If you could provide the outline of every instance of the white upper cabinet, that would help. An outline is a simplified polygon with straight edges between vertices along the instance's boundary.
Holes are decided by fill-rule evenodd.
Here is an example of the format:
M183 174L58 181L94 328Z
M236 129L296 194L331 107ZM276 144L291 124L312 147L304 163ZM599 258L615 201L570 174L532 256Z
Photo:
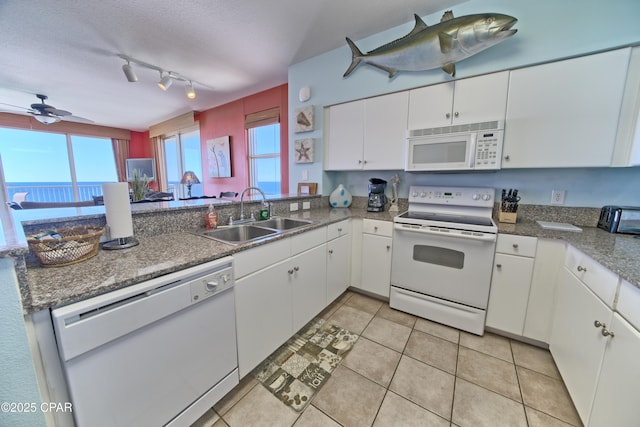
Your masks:
M407 125L408 91L396 93L332 106L327 109L325 134L329 136L325 141L325 170L399 170L404 168L404 147Z
M510 73L509 92L506 117L502 168L573 167L588 167L609 166L611 163L630 54L629 48L515 70Z
M620 115L614 152L612 162L612 166L640 166L640 47L635 47L632 50Z
M509 78L509 72L505 71L426 87L410 90L409 103L408 129L418 129L448 126L454 124L464 124L500 120L504 120L505 116Z

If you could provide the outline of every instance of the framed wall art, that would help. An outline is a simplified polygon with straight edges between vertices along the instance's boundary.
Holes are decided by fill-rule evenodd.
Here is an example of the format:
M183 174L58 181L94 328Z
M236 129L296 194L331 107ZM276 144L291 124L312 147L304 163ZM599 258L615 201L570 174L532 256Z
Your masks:
M295 156L295 163L314 163L314 152L313 139L309 138L303 139L295 140L294 144Z
M224 136L213 139L207 140L207 152L209 177L216 178L224 178L232 176L230 156L230 136Z
M314 116L313 112L314 110L312 105L309 106L301 107L294 109L294 121L295 119L294 129L295 133L298 133L312 131L314 128Z

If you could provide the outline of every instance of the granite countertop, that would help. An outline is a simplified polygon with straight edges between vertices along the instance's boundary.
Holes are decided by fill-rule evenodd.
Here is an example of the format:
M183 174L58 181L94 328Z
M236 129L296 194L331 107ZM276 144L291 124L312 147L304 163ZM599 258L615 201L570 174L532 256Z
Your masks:
M640 288L640 238L632 235L610 233L596 227L587 227L581 226L582 232L559 231L544 229L535 222L523 222L514 224L497 223L499 233L511 234L536 237L540 238L559 239L563 240L575 247L635 286Z
M202 236L197 235L198 229L193 232L179 232L138 239L140 244L132 248L114 251L100 250L97 256L79 263L62 267L29 267L27 271L30 295L23 295L23 307L26 313L67 304L118 289L156 277L226 256L253 247L300 233L354 216L371 218L389 221L393 218L388 212L380 213L369 213L354 209L316 209L291 215L291 218L307 219L313 221L312 225L282 233L266 240L238 245L225 244Z
M370 213L354 207L345 209L315 209L292 214L290 218L312 219L312 225L282 233L266 240L239 245L221 243L196 234L197 230L193 232L176 232L138 239L141 244L132 248L116 251L100 250L97 256L86 261L65 267L29 267L27 271L30 295L23 296L23 306L26 313L70 303L121 288L159 276L233 254L240 251L279 239L284 238L348 218L365 218L392 221L395 213ZM608 233L594 227L583 227L583 232L570 232L545 230L533 221L514 224L497 223L500 233L564 240L579 249L635 286L640 287L640 240L632 236Z

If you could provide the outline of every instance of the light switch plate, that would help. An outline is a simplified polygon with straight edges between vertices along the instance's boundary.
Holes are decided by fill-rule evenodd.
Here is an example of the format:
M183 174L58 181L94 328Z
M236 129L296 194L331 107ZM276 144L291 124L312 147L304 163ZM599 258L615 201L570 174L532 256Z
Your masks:
M304 203L303 201L302 208L304 210L306 210L311 208L310 202L306 201Z
M299 208L297 201L296 203L290 203L290 211L293 212L298 210Z

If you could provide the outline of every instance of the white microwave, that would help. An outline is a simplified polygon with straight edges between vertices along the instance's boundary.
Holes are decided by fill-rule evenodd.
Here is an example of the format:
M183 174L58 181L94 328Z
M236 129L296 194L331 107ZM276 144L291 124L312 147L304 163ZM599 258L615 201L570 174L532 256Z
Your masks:
M405 171L454 171L477 170L500 170L503 145L503 121L488 122L424 129L409 130L407 134Z

